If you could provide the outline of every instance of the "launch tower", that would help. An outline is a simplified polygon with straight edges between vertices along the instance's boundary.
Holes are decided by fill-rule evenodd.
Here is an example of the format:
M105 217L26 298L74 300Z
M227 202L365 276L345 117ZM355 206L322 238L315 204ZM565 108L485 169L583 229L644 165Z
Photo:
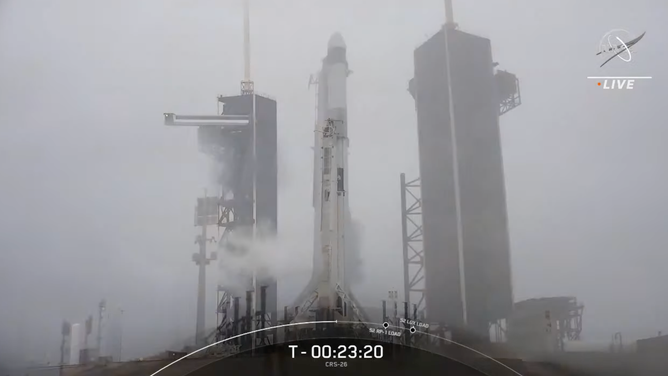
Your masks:
M200 150L215 159L221 191L213 200L215 204L204 203L206 218L198 218L198 222L211 224L208 217L214 216L213 224L224 230L218 244L221 249L219 253L219 263L226 280L235 282L218 286L218 324L214 334L217 341L233 335L277 325L277 281L262 270L239 271L227 266L226 261L236 257L243 257L248 251L248 240L274 236L277 228L277 104L275 100L255 93L254 84L250 77L250 27L249 2L244 0L244 79L240 82L241 94L234 96L218 96L223 111L216 115L178 115L171 113L164 114L166 126L194 126L198 128L198 138ZM275 332L258 330L258 334L243 338L243 343L236 343L246 348L271 343L275 338ZM198 316L198 327L202 326L203 314ZM244 241L230 240L233 234ZM204 281L200 277L200 292Z
M458 30L452 19L452 6L446 0L447 22L443 29L416 49L414 55L414 77L409 84L409 90L415 101L417 115L420 169L420 203L422 222L417 231L422 235L423 250L415 252L416 231L408 232L407 225L417 206L406 205L406 193L413 190L416 180L406 184L402 175L402 193L404 209L404 261L406 285L406 299L412 303L419 303L427 321L456 329L462 329L489 338L489 324L507 317L512 309L511 271L504 177L499 126L499 116L520 104L518 79L510 73L495 70L490 40ZM421 264L417 271L421 276L413 275L416 269L409 269L414 261ZM423 278L424 286L416 287L414 282ZM420 290L422 296L416 298L415 290ZM409 248L419 255L408 255Z

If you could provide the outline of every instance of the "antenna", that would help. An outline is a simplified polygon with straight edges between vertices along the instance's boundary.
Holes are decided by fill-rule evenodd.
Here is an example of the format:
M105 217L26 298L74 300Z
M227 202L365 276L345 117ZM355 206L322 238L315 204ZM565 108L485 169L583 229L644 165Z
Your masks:
M445 12L446 26L451 27L455 27L456 25L454 21L454 16L452 0L445 0Z
M251 78L251 73L250 68L251 64L250 53L250 11L249 0L244 0L244 78L241 83L241 95L252 95L254 91L254 84Z

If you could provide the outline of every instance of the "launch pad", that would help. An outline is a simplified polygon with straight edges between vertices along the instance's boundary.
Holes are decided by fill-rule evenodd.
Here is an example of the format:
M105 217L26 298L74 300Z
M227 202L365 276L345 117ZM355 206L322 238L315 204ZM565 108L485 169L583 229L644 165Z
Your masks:
M402 173L401 188L404 271L404 302L395 291L383 304L381 320L405 332L409 330L406 320L427 322L430 329L397 338L387 337L387 341L413 345L439 346L448 342L434 338L447 338L468 343L490 343L490 327L496 327L496 341L506 339L507 321L513 310L509 243L499 122L499 117L521 104L519 81L514 74L498 69L492 57L490 40L461 31L450 19L442 29L414 51L415 73L408 89L414 98L419 132L420 178L408 182ZM248 281L240 286L218 286L217 328L212 335L217 343L234 336L231 344L237 351L296 338L305 338L325 331L338 330L357 337L367 332L374 321L353 295L348 276L351 229L348 181L348 149L347 78L350 73L343 36L335 32L330 38L317 80L317 110L314 132L313 204L314 212L313 272L309 281L292 305L284 307L282 318L277 317L277 282L259 270L235 279ZM176 125L179 121L197 126L201 151L213 156L225 168L220 177L221 190L216 225L225 229L219 241L223 258L246 252L230 239L232 234L242 234L251 239L274 235L277 228L276 101L254 94L254 85L249 76L249 41L246 21L245 40L246 75L241 86L241 95L218 98L224 109L217 116L188 116L166 115L166 124ZM237 271L225 268L225 262L221 261L224 273L233 275ZM322 320L342 322L338 324L316 324ZM281 330L260 330L278 325L284 326ZM393 313L388 313L388 301L393 307Z
M403 318L429 322L433 333L473 332L482 338L489 338L489 325L508 317L512 309L512 295L505 195L498 117L521 104L518 80L512 73L494 70L490 40L464 33L449 24L415 51L415 76L409 84L418 117L421 177L411 182L402 181L404 256L404 303L394 297L394 317L383 307L383 320L400 327L398 305L403 309ZM352 293L346 273L350 248L350 212L348 204L348 163L347 78L349 74L345 40L336 32L330 38L318 77L317 113L314 131L314 160L313 183L314 231L313 271L310 281L292 305L284 308L282 323L302 323L326 319L354 322L363 330L371 320ZM217 116L188 116L166 115L166 124L177 125L179 121L197 126L200 149L225 166L220 177L221 187L217 225L225 230L219 241L223 258L245 253L229 238L232 233L252 238L275 235L277 222L276 101L253 93L254 84L246 75L239 96L218 97L224 111ZM254 270L251 275L237 275L236 279L249 281L241 286L219 286L215 341L279 324L276 281ZM248 344L252 347L277 341L279 333L262 331ZM446 103L441 103L427 98L442 98ZM315 325L300 330L317 330ZM235 270L223 270L227 274L235 274ZM285 330L288 338L294 330ZM235 345L246 346L235 339Z

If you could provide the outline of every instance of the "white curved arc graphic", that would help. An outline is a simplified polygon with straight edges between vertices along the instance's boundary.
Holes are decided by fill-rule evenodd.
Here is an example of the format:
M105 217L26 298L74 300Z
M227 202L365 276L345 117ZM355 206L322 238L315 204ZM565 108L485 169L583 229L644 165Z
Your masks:
M335 319L334 321L314 321L308 322L292 323L263 328L247 332L227 338L223 340L215 342L192 352L168 364L157 371L151 374L150 376L155 376L160 372L177 363L187 358L192 355L200 352L206 349L233 339L237 338L251 334L268 330L286 327L301 325L305 325L321 323L338 323Z
M150 376L154 376L171 366L193 355L213 346L223 343L227 341L247 335L268 330L286 327L323 323L341 323L360 324L358 323L382 326L382 324L373 322L341 321L335 320L333 321L315 321L296 323L292 323L263 328L230 337L220 341L215 342L192 352L166 365L150 375ZM471 351L488 359L498 364L519 376L524 376L512 368L501 362L479 351L449 339L425 332L421 332L419 333L443 340ZM406 328L390 325L390 327L400 329L406 331Z
M501 362L479 351L462 344L455 341L432 334L425 332L415 332L425 335L443 340L471 351L488 359L500 365L514 373L519 376L524 376L512 368ZM405 330L408 329L391 325L389 327ZM339 323L356 323L349 321L339 321ZM371 324L378 325L380 324L364 322L364 324Z
M629 48L621 38L617 37L616 38L621 44L624 48L625 50L628 54L628 60L624 59L620 53L618 56L619 58L626 62L630 62L632 59L632 57L631 52ZM607 37L610 38L610 37L611 36Z

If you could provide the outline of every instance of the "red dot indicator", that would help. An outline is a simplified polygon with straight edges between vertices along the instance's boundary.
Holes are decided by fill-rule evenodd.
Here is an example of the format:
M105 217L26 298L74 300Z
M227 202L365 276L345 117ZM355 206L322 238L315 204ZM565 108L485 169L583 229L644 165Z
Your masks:
M599 82L598 85L599 86L602 84Z

